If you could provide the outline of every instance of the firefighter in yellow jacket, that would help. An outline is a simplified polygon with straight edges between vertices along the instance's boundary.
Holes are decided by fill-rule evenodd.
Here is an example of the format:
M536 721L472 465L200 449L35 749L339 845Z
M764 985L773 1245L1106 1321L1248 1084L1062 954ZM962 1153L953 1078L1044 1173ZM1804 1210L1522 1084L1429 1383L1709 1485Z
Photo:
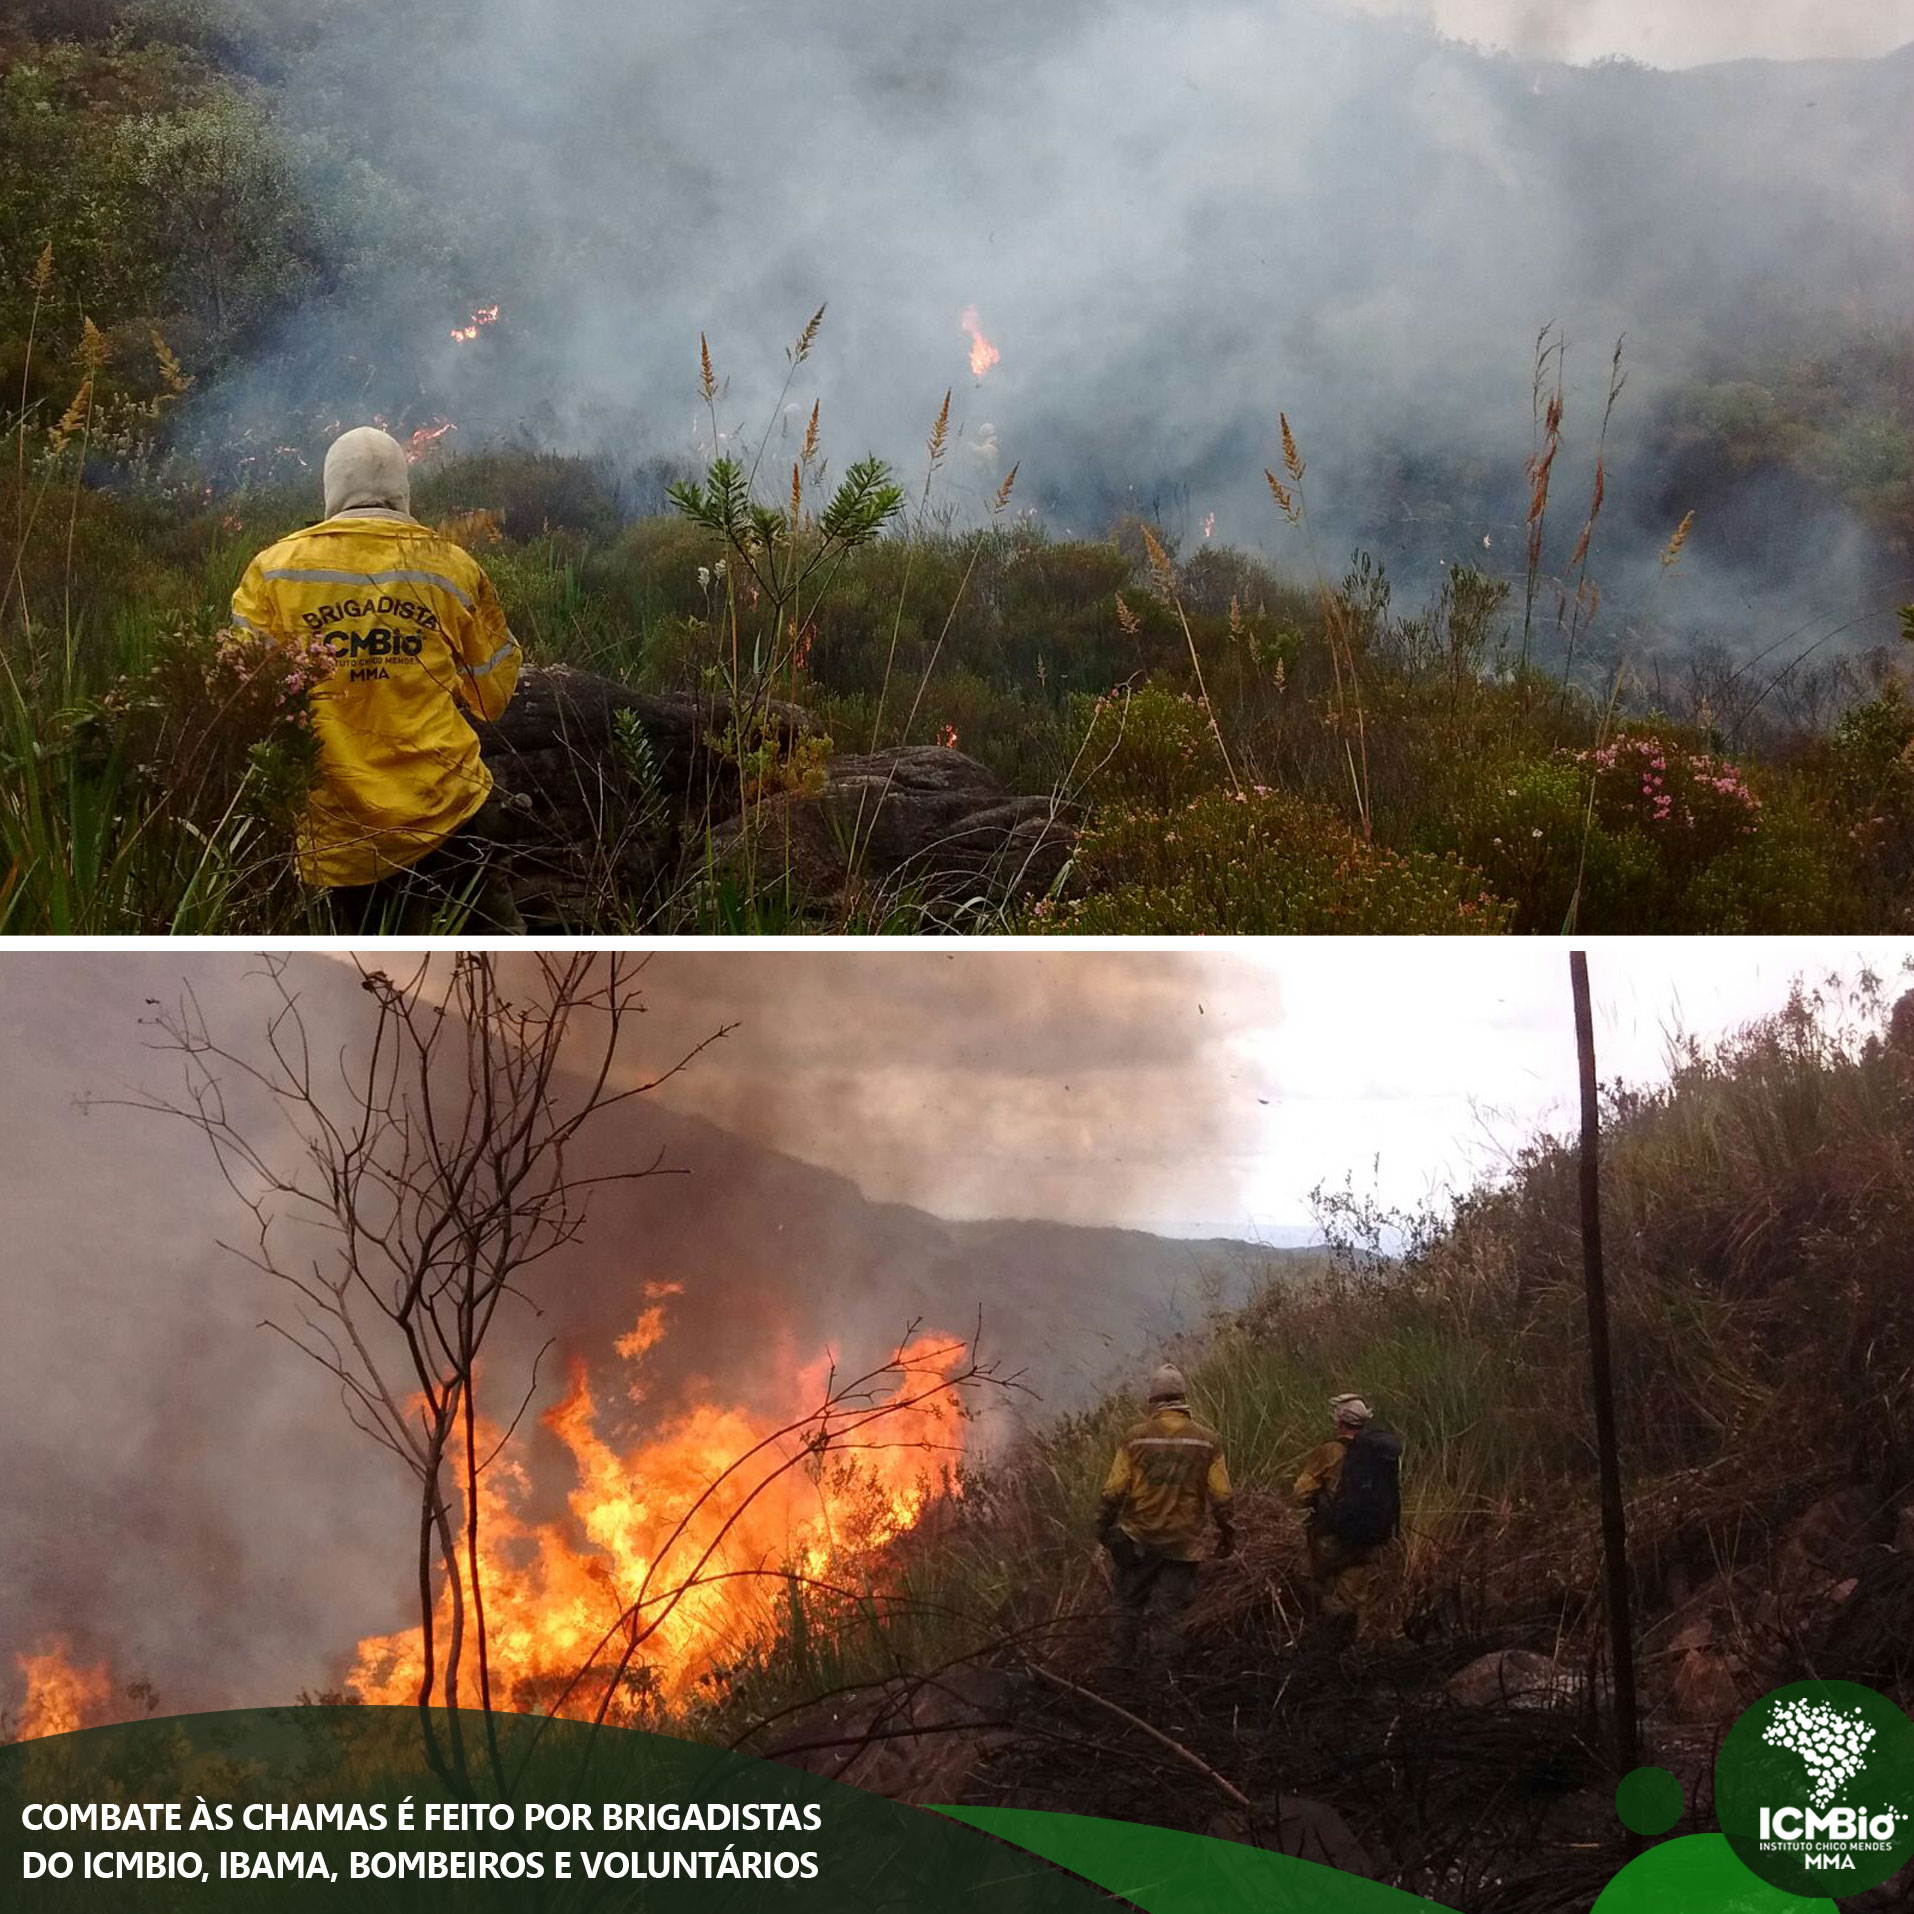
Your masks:
M1341 1394L1330 1400L1335 1436L1310 1452L1292 1488L1292 1501L1303 1511L1312 1591L1316 1600L1320 1635L1334 1645L1348 1645L1362 1637L1384 1573L1378 1560L1400 1530L1400 1437L1376 1425L1370 1404L1356 1394Z
M511 699L521 658L490 580L472 555L411 517L409 472L404 450L388 433L358 427L331 445L324 467L325 520L270 547L251 563L233 599L233 618L246 629L284 642L324 644L332 667L311 693L320 768L296 842L300 875L309 885L332 894L336 917L364 929L423 901L432 906L485 888L483 847L470 827L493 789L466 712L496 720Z
M1189 1413L1187 1383L1178 1369L1166 1363L1156 1371L1149 1391L1149 1417L1127 1430L1105 1480L1097 1535L1113 1559L1118 1610L1115 1651L1119 1666L1134 1667L1140 1647L1174 1656L1182 1649L1181 1619L1194 1593L1206 1529L1213 1520L1218 1536L1217 1557L1231 1555L1235 1541L1232 1493L1221 1439Z

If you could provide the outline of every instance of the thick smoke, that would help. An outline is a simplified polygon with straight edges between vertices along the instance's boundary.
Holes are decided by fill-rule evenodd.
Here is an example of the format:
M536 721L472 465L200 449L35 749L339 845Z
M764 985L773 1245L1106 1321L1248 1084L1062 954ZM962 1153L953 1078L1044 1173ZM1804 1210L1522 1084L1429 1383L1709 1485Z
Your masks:
M1819 313L1903 315L1914 287L1907 141L1914 59L1658 72L1618 63L1585 70L1487 55L1410 26L1298 0L976 2L930 11L852 0L803 7L744 0L692 10L605 0L480 0L435 12L413 3L340 9L286 78L294 134L321 127L415 190L400 207L331 174L339 220L412 235L420 270L411 284L345 282L311 304L230 392L228 420L266 436L304 405L456 418L468 447L495 435L684 464L711 450L695 389L700 331L730 381L717 426L751 443L776 413L785 347L820 303L831 312L790 400L819 398L837 462L874 448L912 467L947 384L961 425L947 481L960 506L979 509L1017 459L1020 497L1060 529L1097 530L1126 507L1150 509L1194 541L1212 511L1216 534L1307 562L1262 490L1280 406L1305 444L1320 560L1337 574L1353 542L1373 547L1419 599L1446 558L1520 570L1533 340L1553 320L1571 336L1563 550L1574 537L1615 339L1626 332L1633 379L1612 435L1604 577L1614 597L1644 598L1655 554L1692 503L1648 456L1648 427L1668 386ZM1710 498L1681 578L1654 596L1657 623L1775 637L1889 607L1890 561L1838 511L1784 520L1778 556L1760 499ZM1002 361L975 381L960 316L972 305ZM468 344L450 340L467 307L498 302L502 317Z
M963 1219L1021 1218L1176 1229L1240 1215L1242 1193L1234 1185L1226 1075L1242 999L1190 955L971 953L955 958L909 953L788 952L769 962L743 954L653 958L646 975L654 1047L683 1047L726 1024L737 1029L666 1090L667 1098L741 1136L853 1177L867 1195ZM1280 1015L1274 978L1258 1016L1265 1029Z
M1914 13L1903 0L1821 0L1810 9L1800 0L1737 0L1736 4L1701 3L1675 11L1656 0L1576 0L1570 5L1550 0L1350 0L1366 12L1418 18L1459 39L1556 59L1588 62L1611 57L1633 58L1669 68L1740 59L1863 58L1888 53L1914 37Z

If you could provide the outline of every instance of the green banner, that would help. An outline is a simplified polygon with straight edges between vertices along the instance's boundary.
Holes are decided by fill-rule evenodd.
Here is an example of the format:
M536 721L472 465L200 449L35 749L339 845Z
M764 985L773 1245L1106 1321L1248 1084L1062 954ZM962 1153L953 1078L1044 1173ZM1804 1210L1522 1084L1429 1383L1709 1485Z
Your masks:
M1119 1901L1149 1914L1413 1914L1440 1904L1325 1865L1235 1842L1139 1824L1015 1808L915 1808L772 1761L677 1738L542 1717L421 1714L412 1708L300 1707L148 1720L0 1746L0 1905L40 1913L331 1910L616 1914L620 1910L890 1910L906 1914L1089 1914ZM1627 1865L1598 1897L1595 1914L1820 1914L1834 1903L1756 1877L1719 1833L1666 1839ZM1659 1771L1638 1771L1621 1791L1644 1796Z
M99 1728L0 1747L0 1905L50 1913L327 1910L580 1913L622 1910L966 1910L966 1914L1086 1914L1109 1907L1105 1896L1054 1866L948 1819L766 1760L673 1738L530 1716L494 1716L495 1760L481 1715L434 1718L441 1766L457 1725L473 1782L463 1798L436 1774L417 1710L343 1706L208 1714Z
M1238 1843L1143 1825L1065 1814L1022 1810L953 1808L942 1811L971 1826L996 1834L1116 1893L1146 1914L1214 1914L1218 1911L1282 1909L1283 1914L1413 1914L1438 1907L1435 1902L1319 1864Z
M776 1762L660 1735L524 1716L434 1718L431 1745L417 1710L338 1706L208 1714L115 1725L0 1748L0 1903L53 1913L318 1910L538 1910L540 1914L686 1909L911 1910L913 1914L1085 1914L1110 1908L1109 1889L1151 1914L1282 1907L1304 1914L1405 1914L1434 1904L1304 1860L1166 1830L1066 1815L913 1808ZM468 1779L462 1791L446 1784L456 1730Z

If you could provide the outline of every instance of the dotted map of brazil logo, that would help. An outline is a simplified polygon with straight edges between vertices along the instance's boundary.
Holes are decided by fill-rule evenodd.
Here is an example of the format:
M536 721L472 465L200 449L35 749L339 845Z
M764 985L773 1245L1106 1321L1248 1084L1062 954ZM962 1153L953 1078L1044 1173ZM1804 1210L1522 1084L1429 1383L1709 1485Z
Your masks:
M1892 1878L1914 1854L1914 1721L1884 1695L1848 1682L1808 1682L1770 1693L1740 1718L1724 1742L1716 1765L1716 1806L1723 1832L1741 1862L1762 1880L1797 1895L1837 1897L1855 1894Z

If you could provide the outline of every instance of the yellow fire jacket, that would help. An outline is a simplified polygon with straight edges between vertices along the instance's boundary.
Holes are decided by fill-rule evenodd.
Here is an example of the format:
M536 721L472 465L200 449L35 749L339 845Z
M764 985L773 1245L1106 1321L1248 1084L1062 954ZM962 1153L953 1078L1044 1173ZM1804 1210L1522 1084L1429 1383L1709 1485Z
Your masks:
M1232 1509L1232 1491L1220 1438L1182 1408L1163 1407L1127 1431L1104 1483L1103 1515L1144 1547L1176 1560L1195 1560L1200 1556L1207 1517L1214 1516L1220 1527L1228 1527Z
M320 773L297 838L301 877L321 889L366 884L414 864L480 809L493 784L461 705L489 720L500 716L512 696L521 657L487 573L466 550L410 519L394 515L344 514L292 535L255 558L233 598L233 617L241 626L280 640L320 639L334 657L333 671L312 692L314 727L320 746Z
M1323 1501L1333 1498L1339 1483L1348 1445L1338 1438L1324 1442L1309 1453L1292 1488L1292 1500L1296 1506L1311 1512Z

